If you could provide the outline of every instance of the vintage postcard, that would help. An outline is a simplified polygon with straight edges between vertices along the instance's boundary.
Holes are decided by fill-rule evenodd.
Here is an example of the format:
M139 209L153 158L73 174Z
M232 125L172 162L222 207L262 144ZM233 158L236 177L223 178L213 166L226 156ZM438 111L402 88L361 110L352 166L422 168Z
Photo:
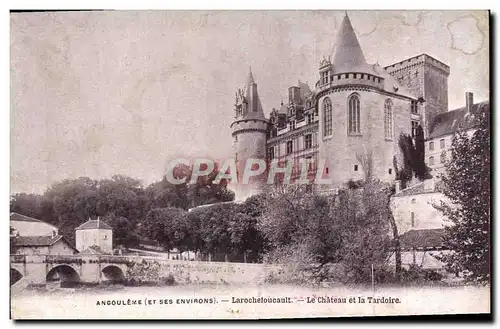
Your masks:
M490 315L491 194L489 55L490 12L478 11L229 11L120 10L110 11L10 12L11 133L10 212L10 315L12 319L276 319L478 314Z

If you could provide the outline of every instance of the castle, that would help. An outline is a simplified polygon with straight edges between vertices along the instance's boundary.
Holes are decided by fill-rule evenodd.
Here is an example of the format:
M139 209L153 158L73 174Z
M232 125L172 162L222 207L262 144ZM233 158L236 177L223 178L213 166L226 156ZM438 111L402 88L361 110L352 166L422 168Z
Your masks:
M330 191L340 187L349 181L363 179L367 173L383 181L392 182L396 180L396 166L402 166L402 157L397 138L403 133L414 137L419 124L422 128L426 138L438 136L435 130L442 126L441 120L448 111L448 86L449 66L425 53L385 67L367 63L361 47L347 13L339 29L334 58L324 58L319 65L319 79L312 90L307 83L300 82L288 89L288 102L272 109L269 118L265 116L259 96L255 79L250 71L244 89L236 92L235 119L231 125L236 169L239 174L245 169L245 161L250 158L264 159L268 162L293 163L292 178L296 178L302 173L298 164L301 159L307 159L310 172L322 171L324 177L330 178L332 183L328 185L311 184L310 189ZM256 180L242 193L251 194L262 188L263 180ZM434 155L426 158L426 162L431 168L435 166ZM426 140L426 152L433 147L434 141ZM468 93L467 106L472 104L472 94Z

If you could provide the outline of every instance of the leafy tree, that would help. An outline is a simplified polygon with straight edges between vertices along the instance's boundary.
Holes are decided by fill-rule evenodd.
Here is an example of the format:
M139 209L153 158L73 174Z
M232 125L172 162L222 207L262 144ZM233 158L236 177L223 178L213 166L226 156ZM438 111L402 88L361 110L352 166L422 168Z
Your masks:
M175 225L179 217L184 217L185 211L181 209L171 207L169 208L156 208L149 211L145 219L141 224L141 234L150 239L156 241L167 250L171 250L174 246L175 236L174 236L176 229Z
M377 270L383 268L390 254L391 241L390 236L390 211L386 186L378 181L367 181L360 187L341 190L338 195L329 197L304 194L300 189L291 187L283 193L277 193L272 196L259 220L259 228L270 243L265 257L268 261L289 262L295 259L296 262L305 262L296 268L298 276L308 271L310 278L320 281L332 276L331 267L334 263L342 265L343 274L336 278L356 282L365 282L369 280L371 265L375 265Z
M452 224L445 228L445 243L452 252L441 256L449 271L456 272L463 272L466 281L486 283L490 281L490 263L491 259L490 250L490 187L490 175L491 171L490 154L490 118L488 114L480 112L476 114L476 118L479 122L478 128L470 138L466 131L460 131L454 136L451 148L451 159L445 164L446 174L442 176L442 191L449 201L443 202L437 206Z
M132 247L136 247L139 245L140 237L137 233L136 227L133 222L125 217L119 216L113 214L109 215L101 218L113 228L113 247L125 246Z
M345 270L346 280L353 282L369 282L371 273L371 264L377 270L383 269L390 254L391 246L390 230L391 226L390 218L391 214L388 199L387 186L381 182L372 180L365 183L360 189L347 189L340 192L333 212L332 217L339 227L340 234L343 242L340 248L341 256Z
M425 141L423 129L420 125L416 128L415 136L415 140L409 135L404 133L400 134L398 142L403 158L403 163L400 169L395 158L393 159L397 179L401 181L402 185L402 188L406 188L409 181L411 181L414 175L421 180L427 179L431 177L429 172L430 170L425 163Z

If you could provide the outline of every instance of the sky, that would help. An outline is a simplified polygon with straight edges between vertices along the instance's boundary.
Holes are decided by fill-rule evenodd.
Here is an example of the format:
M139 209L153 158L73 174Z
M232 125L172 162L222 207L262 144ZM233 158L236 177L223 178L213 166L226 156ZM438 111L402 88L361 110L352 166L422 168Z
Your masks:
M147 184L161 179L170 160L176 157L205 157L222 159L233 156L230 125L234 116L235 92L244 85L250 67L257 83L262 104L266 114L287 98L287 88L301 80L313 87L318 78L318 65L323 57L333 56L337 32L344 15L343 11L295 11L125 11L101 12L13 13L10 21L11 91L10 111L11 147L11 193L39 193L55 182L68 178L87 177L98 179L120 174L140 179ZM489 99L489 20L487 11L349 11L348 13L368 63L377 63L386 66L424 52L449 65L451 72L448 80L449 110L465 105L465 92L472 91L476 102Z

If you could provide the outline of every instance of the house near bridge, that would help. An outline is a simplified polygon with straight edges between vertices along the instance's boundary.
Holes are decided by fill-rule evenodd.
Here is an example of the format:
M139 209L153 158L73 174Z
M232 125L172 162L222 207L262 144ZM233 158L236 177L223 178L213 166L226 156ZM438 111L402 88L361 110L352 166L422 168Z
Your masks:
M45 222L20 214L12 213L10 217L11 239L11 250L13 254L20 255L73 255L78 252L63 236L58 234L58 228Z

